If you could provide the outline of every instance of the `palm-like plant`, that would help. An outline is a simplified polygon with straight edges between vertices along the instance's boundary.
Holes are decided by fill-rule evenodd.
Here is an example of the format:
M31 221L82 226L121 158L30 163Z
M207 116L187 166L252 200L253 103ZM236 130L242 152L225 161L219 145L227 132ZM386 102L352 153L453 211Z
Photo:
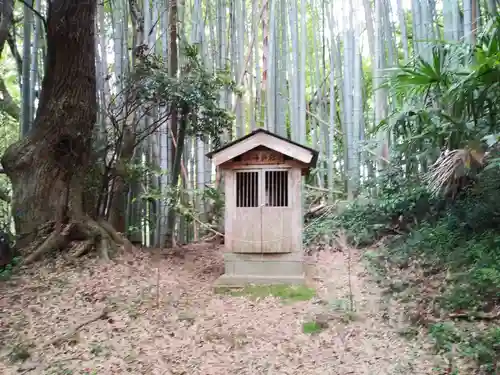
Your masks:
M427 184L431 194L436 196L443 193L454 198L459 191L468 181L468 177L473 178L475 173L483 167L485 154L472 149L464 148L443 152L436 161L436 162L429 167L429 172L424 174L424 180Z
M393 114L383 125L389 128L397 140L401 151L407 155L407 160L423 159L432 164L425 178L433 192L437 193L459 185L465 176L483 165L482 139L489 134L498 133L500 125L497 120L500 100L500 17L491 20L478 39L475 47L442 44L434 47L431 59L427 60L418 57L408 64L395 70L390 74L386 83L393 91L403 110ZM443 151L439 157L439 150Z

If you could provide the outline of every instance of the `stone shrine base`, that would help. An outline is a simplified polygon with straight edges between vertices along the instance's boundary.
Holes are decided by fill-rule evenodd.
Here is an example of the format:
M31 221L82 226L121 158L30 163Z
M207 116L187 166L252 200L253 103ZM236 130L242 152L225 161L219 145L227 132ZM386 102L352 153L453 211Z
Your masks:
M215 281L215 287L238 287L250 284L268 285L273 284L282 284L301 285L305 284L305 276L303 260L301 253L271 254L254 254L232 253L224 253L225 273Z

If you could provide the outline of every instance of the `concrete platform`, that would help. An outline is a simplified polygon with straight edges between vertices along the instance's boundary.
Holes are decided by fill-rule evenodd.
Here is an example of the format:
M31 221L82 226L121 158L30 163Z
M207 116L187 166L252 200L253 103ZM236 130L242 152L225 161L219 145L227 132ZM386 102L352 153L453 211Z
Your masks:
M265 285L280 284L301 285L305 284L305 272L303 260L301 254L294 253L280 254L256 254L224 253L225 274L215 281L215 286L218 287L224 286L233 287L243 286L251 284Z

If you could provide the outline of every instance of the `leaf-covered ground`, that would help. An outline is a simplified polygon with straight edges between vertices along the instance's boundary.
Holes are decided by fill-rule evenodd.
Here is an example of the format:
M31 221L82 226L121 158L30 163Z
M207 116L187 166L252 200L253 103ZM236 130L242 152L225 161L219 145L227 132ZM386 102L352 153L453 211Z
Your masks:
M184 248L175 255L163 256L140 253L125 256L112 264L87 260L79 266L68 267L56 262L36 268L0 285L0 374L184 374L188 375L235 374L295 374L299 375L358 374L431 374L435 359L431 357L419 338L408 341L402 335L404 324L398 306L386 304L380 290L370 279L356 250L351 250L351 262L346 253L323 251L308 258L309 282L317 290L317 296L307 301L289 301L276 297L257 298L249 296L214 293L212 283L222 272L222 253L211 245L200 244ZM107 306L112 309L107 319L100 319L86 325L56 345L48 345L53 339L71 331L73 327L99 313ZM348 290L352 290L356 313L350 311ZM351 263L351 283L347 264Z

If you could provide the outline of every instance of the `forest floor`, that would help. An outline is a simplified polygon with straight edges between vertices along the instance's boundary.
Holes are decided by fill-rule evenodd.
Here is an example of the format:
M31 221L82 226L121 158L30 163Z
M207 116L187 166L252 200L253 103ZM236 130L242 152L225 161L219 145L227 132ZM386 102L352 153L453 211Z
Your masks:
M173 255L163 256L140 253L125 255L114 264L88 259L80 265L69 267L59 260L37 267L0 284L0 374L149 374L224 375L241 374L354 375L432 374L437 359L430 355L423 333L410 341L404 337L403 308L387 299L365 269L360 252L354 249L347 252L320 251L308 257L309 283L316 291L316 296L306 301L292 301L277 297L261 297L213 292L213 282L223 271L222 253L215 245L198 244L185 247ZM106 319L92 319L106 307L111 309ZM349 308L351 289L355 312ZM88 323L74 332L72 328L82 323Z

